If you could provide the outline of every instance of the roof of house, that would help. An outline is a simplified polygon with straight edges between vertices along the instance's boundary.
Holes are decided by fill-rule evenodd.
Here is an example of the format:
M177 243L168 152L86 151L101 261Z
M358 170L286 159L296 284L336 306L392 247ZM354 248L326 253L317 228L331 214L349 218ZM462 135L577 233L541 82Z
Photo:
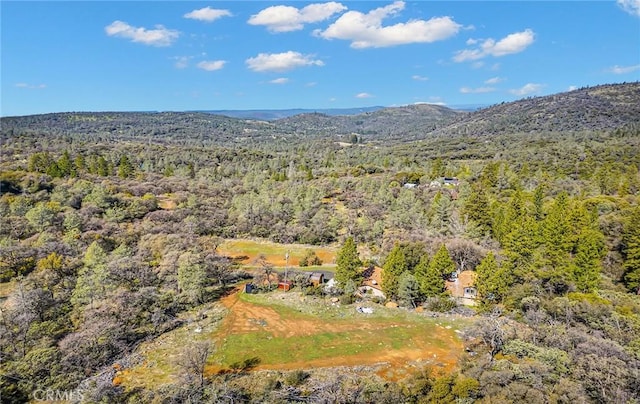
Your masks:
M375 266L371 266L365 270L363 274L364 279L362 284L376 289L381 290L382 276L382 268Z
M446 287L453 297L463 297L465 288L469 287L473 287L477 275L475 271L463 271L458 274L456 281L446 281Z

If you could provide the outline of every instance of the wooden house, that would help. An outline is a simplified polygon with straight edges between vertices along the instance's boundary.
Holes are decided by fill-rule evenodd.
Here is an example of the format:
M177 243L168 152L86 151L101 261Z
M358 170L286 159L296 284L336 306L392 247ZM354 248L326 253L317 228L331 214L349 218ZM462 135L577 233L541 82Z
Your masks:
M317 287L318 286L324 284L325 278L323 273L317 272L313 272L309 277L309 281L312 285Z

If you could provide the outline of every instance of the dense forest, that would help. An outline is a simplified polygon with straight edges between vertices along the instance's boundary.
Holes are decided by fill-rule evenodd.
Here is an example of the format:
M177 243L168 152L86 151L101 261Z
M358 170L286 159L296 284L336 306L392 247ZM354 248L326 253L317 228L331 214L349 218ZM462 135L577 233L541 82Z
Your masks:
M350 116L307 114L266 122L202 113L81 112L2 118L0 195L0 396L3 403L29 401L37 390L73 391L81 388L84 402L419 402L640 403L640 83L628 83L590 88L499 105L471 113L424 105L386 109ZM423 305L429 313L463 313L474 322L463 334L467 352L452 375L425 369L397 384L372 375L357 377L344 368L330 376L304 370L269 373L269 384L258 371L205 375L194 355L209 351L192 349L176 367L185 381L152 389L128 389L113 382L113 365L126 366L142 341L149 341L183 325L188 314L215 302L239 281L257 276L216 250L224 239L247 238L339 248L335 278L348 304L365 267L382 266L384 294L407 311ZM445 278L453 271L475 270L479 304L472 309L459 307L445 292ZM442 178L456 178L455 185L444 184Z

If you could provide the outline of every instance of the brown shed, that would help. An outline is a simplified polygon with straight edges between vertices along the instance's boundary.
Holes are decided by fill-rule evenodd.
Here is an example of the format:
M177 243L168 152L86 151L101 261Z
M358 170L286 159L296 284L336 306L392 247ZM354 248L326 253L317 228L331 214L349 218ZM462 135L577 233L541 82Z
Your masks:
M290 290L292 287L293 282L291 281L282 281L278 283L278 289L285 291L285 292Z
M314 272L309 276L309 280L313 285L314 286L318 286L324 283L324 274L322 273Z

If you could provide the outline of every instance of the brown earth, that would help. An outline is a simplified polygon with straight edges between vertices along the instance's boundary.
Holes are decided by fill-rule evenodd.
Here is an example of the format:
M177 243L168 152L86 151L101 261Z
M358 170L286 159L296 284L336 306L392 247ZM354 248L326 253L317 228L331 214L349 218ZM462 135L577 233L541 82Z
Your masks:
M282 370L305 369L324 367L346 367L379 365L377 373L389 381L396 381L409 375L417 366L430 365L438 368L443 372L451 372L455 368L463 348L462 344L452 331L434 324L433 328L429 330L429 336L445 342L446 348L440 348L418 338L413 339L411 348L402 348L379 352L347 355L340 357L323 358L307 361L303 363L289 362L268 365L260 364L253 369L257 370ZM274 337L287 337L307 335L323 332L343 332L353 330L367 330L371 337L370 341L376 341L376 329L402 326L391 322L380 323L357 319L327 321L315 318L297 319L285 319L272 308L239 300L239 293L234 293L222 299L222 303L228 308L229 312L215 337L222 338L227 335L263 331L272 333ZM209 374L217 373L225 370L217 366L210 366L207 370Z

